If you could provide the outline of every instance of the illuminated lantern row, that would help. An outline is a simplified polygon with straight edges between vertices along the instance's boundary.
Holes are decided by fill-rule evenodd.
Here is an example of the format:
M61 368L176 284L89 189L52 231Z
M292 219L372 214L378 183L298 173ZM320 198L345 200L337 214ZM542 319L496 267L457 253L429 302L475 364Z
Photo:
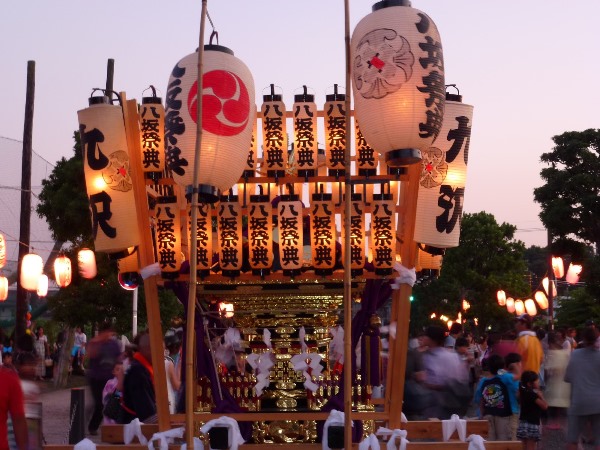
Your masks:
M460 235L460 224L462 215L473 110L473 106L462 103L459 95L447 94L443 125L439 137L434 144L423 152L422 168L419 188L414 238L416 242L435 248L449 248L458 246Z
M316 172L318 155L317 128L317 107L314 101L314 95L308 94L306 86L303 86L304 94L295 95L292 113L293 114L294 134L294 156L298 172L298 176L305 177L315 176Z
M58 286L61 287L67 287L71 283L72 279L72 267L70 258L64 255L60 255L55 259L54 266L55 279Z
M271 94L263 96L263 103L261 107L262 121L263 153L264 162L263 167L269 177L281 177L285 175L287 156L286 108L281 95L274 92L274 85L271 85Z
M182 243L181 232L181 224L180 209L176 196L163 196L157 198L156 215L156 250L158 257L158 262L161 272L162 278L177 278L180 270L182 261L181 248Z
M365 138L375 150L385 155L386 162L393 167L420 162L422 151L427 151L439 138L444 115L445 95L445 86L443 55L441 41L436 25L425 13L408 6L398 6L399 2L382 2L373 5L373 12L360 21L352 34L351 45L352 72L355 114Z
M248 147L251 141L253 125L256 115L254 102L255 94L253 78L249 70L228 48L217 45L204 45L202 86L203 92L198 93L198 53L193 53L180 60L172 71L167 89L165 134L167 166L173 173L174 180L180 185L186 188L186 193L191 194L190 190L193 183L194 160L197 132L196 127L198 94L202 96L202 136L199 165L202 169L199 176L197 189L202 200L214 202L218 200L220 193L228 190L239 180L247 163Z
M498 303L500 306L504 306L507 304L507 300L505 291L501 290L497 291L497 299Z
M5 276L0 276L0 302L4 302L7 299L8 295L8 280Z
M138 227L132 226L137 220L132 181L130 174L130 162L121 107L108 104L108 97L91 97L89 107L78 112L87 193L89 198L92 220L92 228L96 252L106 252L114 258L123 257L131 253L139 243Z
M146 177L155 179L160 178L165 166L165 145L164 141L165 119L165 111L160 98L155 94L151 97L143 97L140 112L141 152L142 171Z

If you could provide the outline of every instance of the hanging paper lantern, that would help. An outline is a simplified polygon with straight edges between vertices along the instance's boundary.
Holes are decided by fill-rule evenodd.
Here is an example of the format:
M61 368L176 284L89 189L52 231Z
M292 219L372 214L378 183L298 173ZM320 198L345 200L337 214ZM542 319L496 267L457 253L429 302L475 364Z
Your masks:
M282 195L280 201L277 206L278 214L279 244L280 264L285 274L290 276L297 275L302 267L303 263L303 205L298 195Z
M497 293L497 300L499 305L501 306L505 306L507 301L505 291L501 290L498 290Z
M330 94L326 95L326 101L324 106L325 142L325 156L326 166L329 170L330 176L343 176L345 173L345 155L350 149L346 142L346 127L345 94L340 94L337 92L338 88L337 83L334 87L334 94Z
M417 163L421 158L421 151L427 150L439 136L444 115L445 93L444 67L441 40L436 25L426 14L408 6L399 6L397 2L386 2L380 1L373 6L373 12L360 21L353 32L351 43L352 76L356 118L360 124L362 133L371 147L385 155L386 162L394 167Z
M512 297L508 297L507 299L506 297L506 307L508 312L512 314L513 313L515 312L515 301Z
M548 308L549 304L548 299L545 293L541 291L536 291L534 295L534 297L538 304L540 308L544 310Z
M554 281L553 279L551 284L547 276L542 281L542 285L549 298L553 298L557 296L557 288L555 280Z
M524 303L522 300L518 299L514 301L514 307L515 313L516 315L520 315L524 313L525 312L525 308Z
M373 195L371 222L371 233L373 252L373 264L375 269L375 273L379 275L388 275L392 273L396 248L396 220L395 205L392 194L387 193Z
M198 205L197 220L197 236L196 240L197 250L197 272L200 276L204 276L208 274L211 268L213 261L213 229L211 211L211 205L207 203L201 203ZM188 206L188 235L191 235L191 206Z
M380 155L371 147L370 147L361 131L357 120L355 118L354 125L354 139L356 151L356 160L357 172L359 176L372 176L377 174L377 170L379 163L379 159Z
M109 253L114 259L126 256L140 242L138 228L132 225L137 221L133 185L130 173L130 162L121 106L107 104L108 97L91 97L89 107L78 112L81 141L84 158L84 168L87 193L89 198L92 220L92 228L96 251Z
M429 270L436 271L440 272L443 259L443 255L432 255L429 253L420 249L419 248L417 255L417 264L418 270L416 271Z
M273 227L273 212L269 196L266 192L265 194L251 195L248 210L248 233L249 263L255 275L268 274L272 266L274 257L273 248L273 237L272 233Z
M42 275L43 269L43 262L42 257L36 254L30 253L24 256L22 260L21 267L20 281L22 288L31 291L36 291L37 289L39 277Z
M582 266L577 264L570 263L567 273L566 277L566 281L570 284L575 284L579 282L580 274L582 271Z
M95 277L97 273L97 269L95 255L91 249L83 248L78 252L77 258L78 264L78 271L81 276L86 279L91 279Z
M202 88L202 135L199 166L200 170L197 189L202 200L214 202L218 200L220 193L229 190L241 177L247 161L248 147L251 143L253 123L256 116L254 101L255 96L253 79L249 70L228 48L217 45L204 45ZM190 195L193 181L195 147L197 136L196 122L197 112L198 86L197 82L198 54L192 53L179 61L171 73L167 92L165 137L167 145L166 152L167 164L178 184L186 188L186 194Z
M6 241L3 234L0 233L0 268L4 268L6 261Z
M533 299L526 299L524 303L524 307L526 312L531 316L535 316L537 313L537 309L535 303Z
M7 299L8 295L8 280L5 276L0 276L0 302L4 302Z
M141 154L142 170L146 178L156 179L160 178L165 168L165 148L164 135L165 125L165 110L162 104L162 99L156 96L155 89L152 97L143 97L140 109Z
M181 247L182 246L180 209L176 196L162 196L157 198L156 215L156 249L162 278L167 279L173 279L178 277L182 262L181 253Z
M48 276L44 274L41 274L38 279L38 285L36 291L38 296L40 297L44 297L47 295L48 291L48 282L49 284Z
M559 279L563 277L564 275L564 263L562 258L560 257L552 257L552 267L555 278Z
M310 220L310 230L312 262L316 274L321 275L332 274L336 261L336 239L335 208L331 194L321 192L313 194L310 209L311 213Z
M366 234L365 205L362 194L358 193L351 193L351 200L350 233L350 268L353 276L361 275L366 262ZM346 262L345 249L345 245L342 245L342 261ZM345 208L342 215L345 221Z
M473 106L461 103L461 97L457 95L447 94L443 125L441 130L440 137L434 144L423 152L422 169L420 178L414 237L415 241L435 248L449 248L458 246L460 235L460 224L462 215L473 110Z
M64 255L60 255L55 259L54 266L55 279L58 286L61 287L67 287L71 283L72 277L71 259Z
M282 101L282 95L274 93L274 85L271 83L271 94L263 96L263 103L261 107L262 123L263 149L263 170L266 169L267 177L281 177L285 175L287 152L286 113L285 105Z
M242 212L238 202L237 196L222 196L217 210L218 216L218 223L217 228L218 232L219 252L219 263L224 275L231 276L237 276L242 269L243 261L243 247L242 232L243 228L242 219Z
M308 94L306 86L303 86L304 93L295 95L293 107L294 144L293 150L295 163L298 169L298 176L305 177L310 177L316 175L318 150L317 133L317 108L314 102L314 95Z

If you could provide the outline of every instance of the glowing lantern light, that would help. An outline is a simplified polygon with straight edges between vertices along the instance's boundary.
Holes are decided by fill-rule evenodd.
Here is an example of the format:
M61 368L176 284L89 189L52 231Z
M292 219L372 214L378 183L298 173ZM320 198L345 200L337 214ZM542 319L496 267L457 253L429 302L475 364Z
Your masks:
M281 266L285 274L292 276L298 274L303 265L303 239L304 235L302 209L303 211L303 205L298 196L299 195L282 195L281 200L277 206L278 212L279 241L280 261Z
M418 248L417 257L416 271L429 270L439 272L441 269L443 259L443 255L433 255Z
M246 166L249 146L251 142L253 125L256 115L254 100L255 96L253 79L249 70L242 61L235 57L230 49L219 45L204 45L202 86L203 92L198 93L198 53L193 53L180 60L171 73L167 92L165 133L167 145L166 152L167 164L176 182L188 190L186 194L190 195L193 181L195 150L197 135L197 103L198 95L202 95L202 136L199 166L202 167L196 188L202 201L216 202L221 194L227 191L239 180Z
M36 291L38 286L38 281L43 271L43 260L38 254L29 253L24 256L22 260L20 282L23 288L30 291Z
M91 279L95 277L97 273L97 269L95 255L91 249L83 248L78 252L77 258L78 266L78 271L81 276L86 279Z
M560 257L552 257L552 266L554 274L556 278L562 278L564 275L564 263L562 258Z
M436 313L433 313L430 315L430 319L435 319L436 317Z
M330 94L326 95L326 102L324 106L325 121L325 151L326 165L331 176L343 176L345 172L345 154L347 150L346 135L345 94L338 94L338 86L334 84L334 94Z
M499 305L501 306L505 306L507 298L506 297L505 291L501 290L498 290L497 293L497 300Z
M221 316L226 318L230 318L234 316L234 305L230 303L221 302L220 304L219 302L219 311Z
M8 295L8 280L5 276L0 276L0 302L4 302L7 299Z
M520 315L524 313L525 311L525 306L523 301L519 299L516 299L514 303L515 314Z
M351 43L352 76L356 118L360 123L361 130L370 146L378 152L384 154L387 163L393 167L416 163L421 160L421 151L427 150L439 136L444 114L445 94L444 67L441 40L436 25L425 13L407 6L398 6L398 2L378 2L373 7L373 12L360 21L353 32Z
M465 311L467 311L471 306L469 302L465 299L463 299L462 302L462 309Z
M273 248L273 234L272 236L273 222L272 218L273 214L272 207L268 194L250 195L250 205L248 209L248 231L249 263L255 275L268 274L272 266L274 257Z
M371 232L374 254L373 264L375 269L375 273L379 275L388 275L392 273L394 260L393 256L396 248L396 220L395 205L392 194L388 193L374 194L373 196L371 224Z
M219 263L224 275L229 276L237 276L241 270L243 262L242 219L242 213L237 196L222 196L218 208L218 227L219 255Z
M534 297L538 304L540 308L544 310L548 308L549 304L548 299L545 293L541 291L536 291L534 295Z
M354 121L355 126L354 130L355 130L354 136L356 152L357 172L359 176L371 176L377 174L377 168L379 164L379 158L374 150L366 141L359 127L358 120Z
M310 177L316 175L318 151L317 132L317 108L314 102L314 95L307 93L307 87L303 86L304 94L295 95L295 101L293 105L294 141L294 154L298 167L298 176L305 177Z
M352 192L351 197L350 236L350 261L351 265L350 269L353 277L362 274L366 261L365 211L365 205L362 199L362 194ZM345 246L342 245L343 261L346 262L345 250ZM369 251L372 259L372 247ZM345 218L345 209L342 215Z
M6 262L6 241L3 235L3 234L0 233L0 268L4 267Z
M553 298L557 296L557 288L555 280L553 280L550 284L548 277L544 277L542 281L542 285L544 289L548 296L548 297Z
M83 150L86 187L92 214L92 227L96 251L109 253L114 259L127 256L128 249L134 248L140 241L138 227L130 225L136 221L136 213L133 183L130 173L130 161L121 106L108 104L108 97L92 97L88 100L91 106L78 112L81 135L81 145Z
M264 153L263 157L267 171L267 177L280 177L285 175L285 154L287 150L286 115L286 109L281 94L275 94L274 85L271 83L271 94L263 96L263 103L261 107L262 117L262 129Z
M452 329L451 328L454 322L452 320L448 320L447 323L448 329Z
M570 284L575 284L579 282L580 275L582 271L582 265L572 264L572 262L569 266L566 277L566 281Z
M156 244L159 264L162 278L167 279L173 279L178 277L182 261L181 254L181 224L180 209L176 196L162 196L157 199L156 228Z
M316 274L322 275L332 274L336 261L336 239L335 216L335 209L331 194L321 193L313 193L311 205L310 231L312 258L312 263Z
M525 310L530 316L535 316L537 313L537 309L535 303L533 299L530 298L525 300L524 304Z
M38 285L36 291L38 296L40 297L44 297L47 295L48 291L48 282L49 284L48 276L44 274L42 274L38 279Z
M449 320L447 316L443 315L440 315L439 319L445 322L449 322L447 321Z
M54 266L54 270L55 278L56 282L59 287L67 287L71 283L72 279L72 272L71 261L68 257L64 255L60 255L55 259Z
M140 109L141 151L142 171L147 178L156 179L160 178L165 166L165 144L164 146L165 112L161 98L156 96L156 91L152 85L153 96L149 97L143 97Z
M506 307L508 312L512 314L513 313L515 312L515 301L512 297L508 297L507 299L506 297Z
M198 204L197 222L197 272L200 276L204 276L208 274L211 268L213 261L213 229L211 213L211 205L207 203L202 203ZM191 206L188 206L188 235L190 235L191 225Z

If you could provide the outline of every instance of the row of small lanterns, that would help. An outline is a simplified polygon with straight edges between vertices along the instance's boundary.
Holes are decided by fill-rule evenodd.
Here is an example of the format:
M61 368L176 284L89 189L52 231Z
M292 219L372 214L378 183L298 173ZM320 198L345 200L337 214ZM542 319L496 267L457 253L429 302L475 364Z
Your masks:
M538 315L538 307L542 310L548 309L549 305L549 297L553 299L557 294L557 286L554 280L550 281L548 277L544 277L542 281L542 286L543 290L536 290L532 298L528 298L524 300L507 296L504 290L497 290L497 299L499 306L506 306L508 313L519 315L526 313L532 316ZM578 283L582 269L581 265L570 263L566 276L567 283L572 284ZM565 278L564 263L561 257L552 257L552 268L555 279Z

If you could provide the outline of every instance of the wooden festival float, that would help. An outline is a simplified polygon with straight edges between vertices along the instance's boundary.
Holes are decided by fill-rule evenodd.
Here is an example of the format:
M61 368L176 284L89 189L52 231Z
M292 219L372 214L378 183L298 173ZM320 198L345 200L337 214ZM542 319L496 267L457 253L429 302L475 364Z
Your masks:
M110 92L90 98L90 106L79 113L87 186L95 232L95 249L118 259L120 273L142 272L148 314L160 431L185 422L188 446L205 422L225 415L238 421L245 438L256 446L278 444L318 447L320 429L333 409L344 411L343 440L360 440L381 426L400 429L411 291L420 254L423 268L439 269L440 257L429 255L458 244L473 107L462 103L459 95L446 94L440 38L434 23L418 10L389 1L375 4L373 13L358 24L351 42L347 28L347 86L354 84L354 111L349 98L334 88L320 108L306 87L287 106L272 84L259 107L254 106L255 93L251 73L226 47L211 43L181 60L172 71L164 104L155 94L138 102ZM163 338L158 303L158 288L172 289L187 308L184 350L186 414L169 414L163 358ZM397 333L389 338L389 361L384 375L381 371L376 310L389 301ZM252 370L226 370L224 354L242 353ZM332 353L332 328L341 324L346 331L336 350L346 358L342 367ZM361 372L356 372L355 350L362 343ZM386 377L387 381L382 398L372 395ZM201 44L206 7L203 1Z

